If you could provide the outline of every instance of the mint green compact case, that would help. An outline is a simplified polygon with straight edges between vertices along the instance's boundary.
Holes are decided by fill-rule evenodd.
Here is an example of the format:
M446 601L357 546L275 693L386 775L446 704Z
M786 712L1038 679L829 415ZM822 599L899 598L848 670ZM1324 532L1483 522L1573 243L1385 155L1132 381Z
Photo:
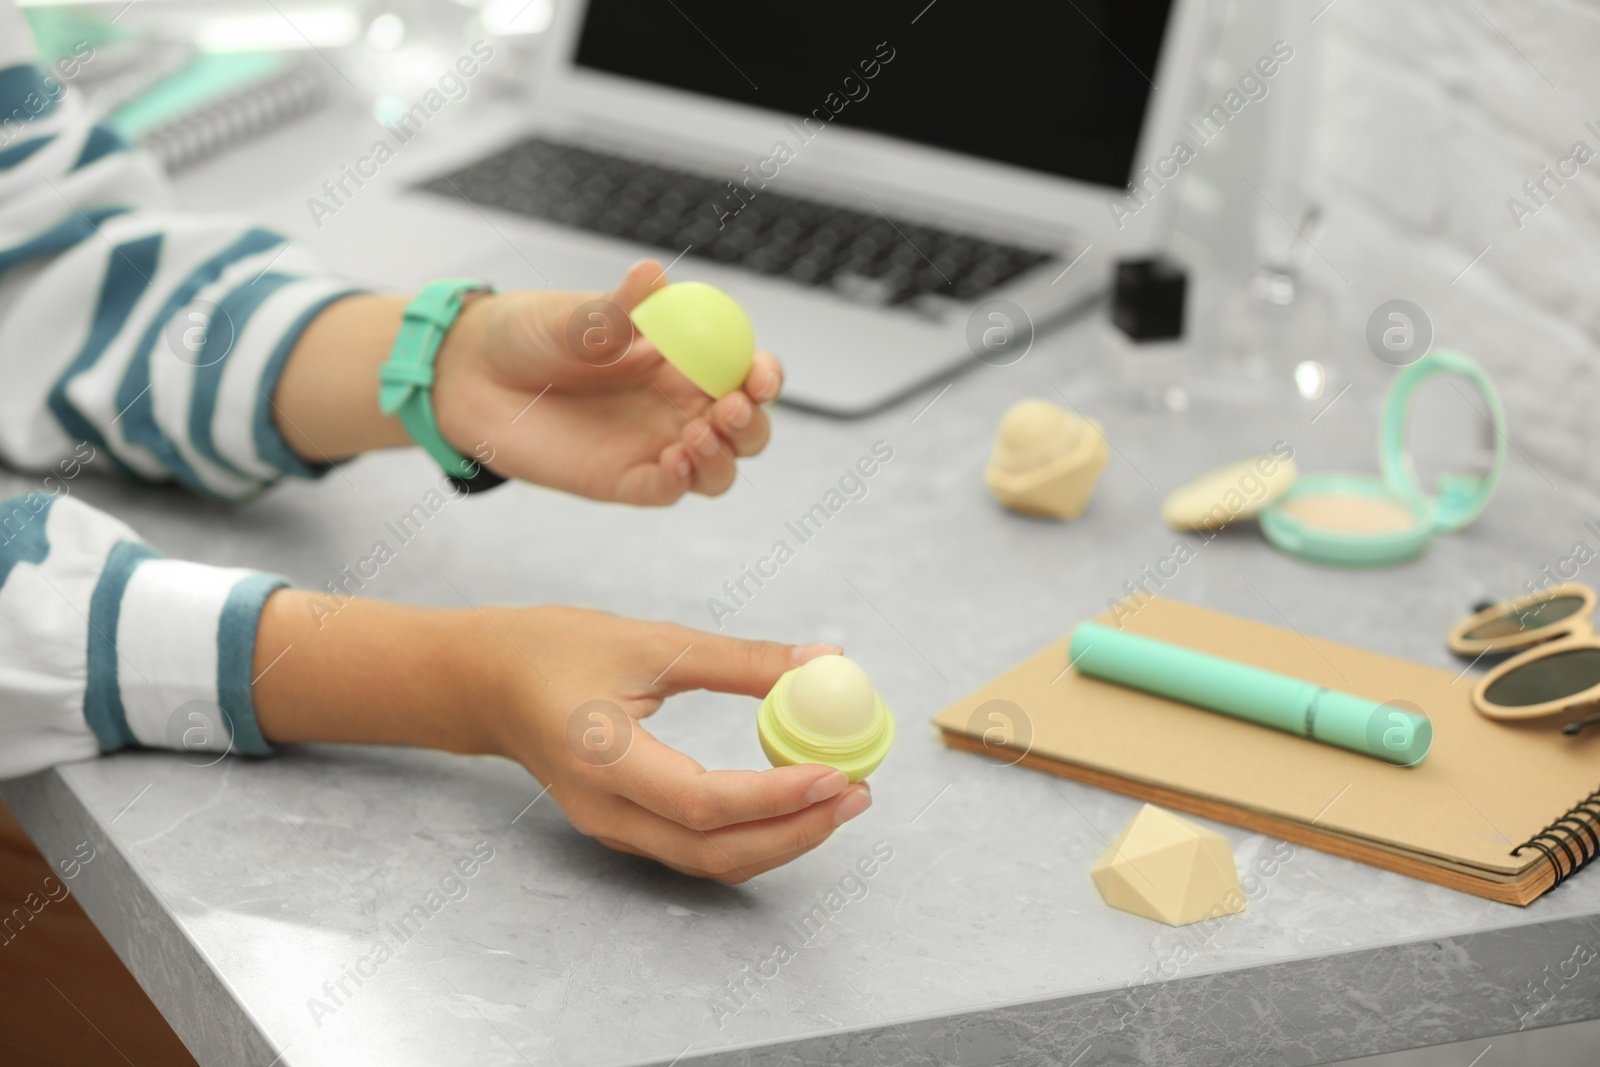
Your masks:
M1261 529L1270 542L1287 553L1320 564L1353 567L1381 566L1406 561L1422 553L1435 534L1462 529L1482 511L1494 492L1504 466L1508 442L1503 407L1485 372L1468 356L1448 351L1435 351L1403 369L1392 384L1384 405L1380 441L1381 478L1368 475L1320 475L1303 477L1259 514ZM1494 457L1487 474L1451 474L1440 477L1436 497L1421 488L1405 445L1413 396L1419 385L1438 374L1452 374L1467 380L1485 400L1494 433ZM1362 531L1321 524L1297 513L1296 501L1313 502L1326 510L1373 501L1405 510L1412 520L1401 528Z

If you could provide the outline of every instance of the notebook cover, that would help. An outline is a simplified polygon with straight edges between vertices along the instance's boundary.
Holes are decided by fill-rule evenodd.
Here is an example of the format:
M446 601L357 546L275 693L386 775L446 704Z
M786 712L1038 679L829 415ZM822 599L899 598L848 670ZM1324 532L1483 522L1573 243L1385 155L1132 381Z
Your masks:
M1406 768L1081 675L1067 666L1070 634L935 716L947 744L982 752L984 731L994 724L975 712L988 700L1008 700L1022 710L1028 728L1015 734L1016 747L997 757L1010 761L1027 745L1021 763L1506 902L1526 904L1557 881L1551 860L1537 849L1515 850L1600 787L1600 733L1566 737L1550 725L1511 725L1488 720L1472 710L1469 697L1477 675L1450 673L1170 600L1153 597L1120 618L1123 629L1382 702L1404 701L1428 714L1436 729L1433 747L1421 765ZM1109 612L1095 620L1115 627Z

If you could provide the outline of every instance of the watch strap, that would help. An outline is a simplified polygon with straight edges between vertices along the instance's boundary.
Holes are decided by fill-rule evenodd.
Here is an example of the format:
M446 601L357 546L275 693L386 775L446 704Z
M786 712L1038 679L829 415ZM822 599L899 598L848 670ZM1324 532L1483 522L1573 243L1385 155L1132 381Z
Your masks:
M443 279L427 284L404 309L401 325L388 359L380 369L379 407L384 414L397 416L410 438L431 457L463 492L481 491L502 483L505 479L487 470L479 461L463 456L446 440L437 425L431 394L435 378L434 365L442 342L459 315L468 296L494 290L485 282L468 279Z

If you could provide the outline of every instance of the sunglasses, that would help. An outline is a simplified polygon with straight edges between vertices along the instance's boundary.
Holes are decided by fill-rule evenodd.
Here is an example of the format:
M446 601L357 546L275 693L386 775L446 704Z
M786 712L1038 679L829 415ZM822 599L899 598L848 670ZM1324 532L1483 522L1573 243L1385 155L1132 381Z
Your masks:
M1484 607L1453 626L1448 636L1449 648L1458 655L1478 660L1488 656L1511 656L1486 673L1470 695L1474 707L1487 717L1508 721L1532 720L1600 708L1600 639L1596 638L1592 617L1596 604L1596 592L1583 585L1569 583ZM1589 725L1600 723L1600 713L1566 723L1563 731L1574 735Z

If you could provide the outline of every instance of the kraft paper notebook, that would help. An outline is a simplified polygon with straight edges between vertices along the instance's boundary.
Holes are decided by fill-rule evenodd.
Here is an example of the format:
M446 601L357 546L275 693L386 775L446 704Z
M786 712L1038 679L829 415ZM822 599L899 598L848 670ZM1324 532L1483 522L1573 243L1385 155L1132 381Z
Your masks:
M1068 636L938 714L934 720L947 744L1060 775L1503 902L1525 906L1600 853L1600 735L1568 737L1549 724L1513 726L1488 720L1473 710L1468 699L1476 674L1454 674L1158 597L1122 619L1123 629L1379 701L1408 701L1434 721L1434 745L1421 765L1406 768L1078 674L1069 667ZM977 709L992 700L1010 701L1025 713L1022 727L1014 730ZM1096 621L1116 626L1108 613Z

